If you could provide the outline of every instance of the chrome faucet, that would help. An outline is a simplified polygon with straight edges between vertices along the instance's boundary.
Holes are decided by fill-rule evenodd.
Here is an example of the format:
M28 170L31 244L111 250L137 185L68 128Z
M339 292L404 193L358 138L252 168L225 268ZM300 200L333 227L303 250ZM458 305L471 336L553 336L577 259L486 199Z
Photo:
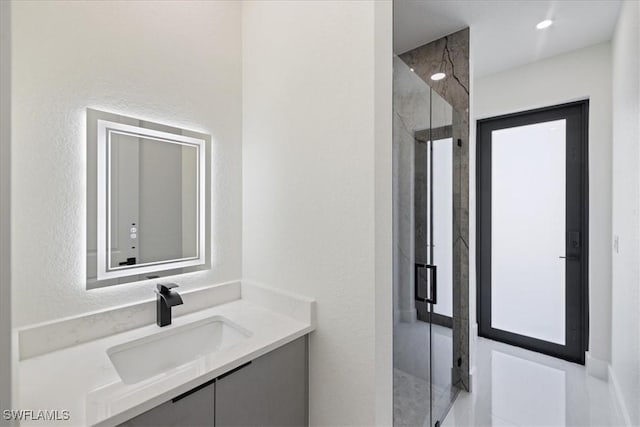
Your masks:
M157 291L155 291L157 295L157 326L163 327L171 324L171 307L183 304L183 300L177 291L170 290L179 286L173 282L168 284L157 284Z

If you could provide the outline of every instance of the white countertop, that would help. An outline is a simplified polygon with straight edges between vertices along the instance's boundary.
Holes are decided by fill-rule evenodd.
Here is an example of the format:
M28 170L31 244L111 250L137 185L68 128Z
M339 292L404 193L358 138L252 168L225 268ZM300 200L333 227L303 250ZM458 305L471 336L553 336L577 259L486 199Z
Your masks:
M314 328L314 320L307 322L284 314L246 299L234 301L174 318L172 325L162 328L153 324L27 359L19 362L19 405L22 410L67 410L70 414L69 421L22 421L20 425L109 426L119 424L230 370L311 332ZM131 385L123 384L106 352L110 347L207 318L213 316L222 316L251 332L251 336L229 348L211 354L165 373Z

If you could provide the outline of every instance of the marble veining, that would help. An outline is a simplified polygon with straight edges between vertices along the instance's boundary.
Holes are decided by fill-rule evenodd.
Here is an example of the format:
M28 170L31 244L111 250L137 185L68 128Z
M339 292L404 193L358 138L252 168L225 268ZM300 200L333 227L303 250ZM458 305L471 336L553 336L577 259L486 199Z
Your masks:
M469 42L470 32L467 28L402 54L399 58L413 74L419 78L449 103L453 108L452 136L454 141L453 184L453 252L453 312L454 316L453 339L453 359L461 363L454 363L453 376L454 385L464 390L469 390L469 216ZM411 109L414 109L414 114L422 114L419 97L405 95L401 98L397 97L395 92L403 89L402 82L394 78L394 108L407 124ZM403 199L400 187L399 207L400 217L404 209L413 210L414 203L419 202L411 196ZM398 151L409 150L408 145L413 146L413 133L410 145L407 138L396 134L394 121L394 142L397 137ZM398 186L403 186L403 171L409 163L403 163L404 156L400 156ZM429 78L437 72L444 72L448 77L439 81L434 81ZM408 249L401 239L397 243L403 250ZM408 130L414 132L421 128L408 126ZM409 227L418 227L415 218ZM403 233L403 224L400 223L399 235ZM403 76L404 80L408 82L408 76ZM402 269L399 274L402 283ZM415 232L422 232L416 228Z
M468 111L469 104L469 29L467 28L424 45L402 54L400 58L410 67L414 69L415 73L421 78L457 110L463 112ZM443 72L449 77L439 81L434 81L429 78L437 72Z

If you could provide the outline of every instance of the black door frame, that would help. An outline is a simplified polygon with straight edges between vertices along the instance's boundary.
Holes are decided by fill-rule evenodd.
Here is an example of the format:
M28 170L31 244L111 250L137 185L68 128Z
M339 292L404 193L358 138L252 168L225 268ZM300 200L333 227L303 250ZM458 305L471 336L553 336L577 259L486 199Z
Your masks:
M581 364L585 364L585 353L588 349L589 325L588 302L589 218L588 158L588 120L589 100L584 100L484 119L477 121L477 156L476 189L477 193L476 242L477 307L478 335L484 337L500 341ZM566 282L566 320L565 328L566 338L564 346L530 337L492 328L491 323L491 134L493 130L519 126L567 118L567 190L566 194L567 212L567 235L571 230L568 221L580 219L580 249L572 251L567 237L565 266L568 277L576 277L575 283ZM578 195L573 189L579 185L580 191Z

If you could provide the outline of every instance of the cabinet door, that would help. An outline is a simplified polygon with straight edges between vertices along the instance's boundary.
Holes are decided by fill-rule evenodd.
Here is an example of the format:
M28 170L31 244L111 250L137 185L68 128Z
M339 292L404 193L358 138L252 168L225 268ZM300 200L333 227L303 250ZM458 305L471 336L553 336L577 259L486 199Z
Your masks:
M306 336L256 359L251 363L236 371L218 378L216 385L216 427L247 426L308 426L308 384L307 347Z
M201 386L174 399L158 406L120 425L130 427L213 427L215 424L215 382Z

